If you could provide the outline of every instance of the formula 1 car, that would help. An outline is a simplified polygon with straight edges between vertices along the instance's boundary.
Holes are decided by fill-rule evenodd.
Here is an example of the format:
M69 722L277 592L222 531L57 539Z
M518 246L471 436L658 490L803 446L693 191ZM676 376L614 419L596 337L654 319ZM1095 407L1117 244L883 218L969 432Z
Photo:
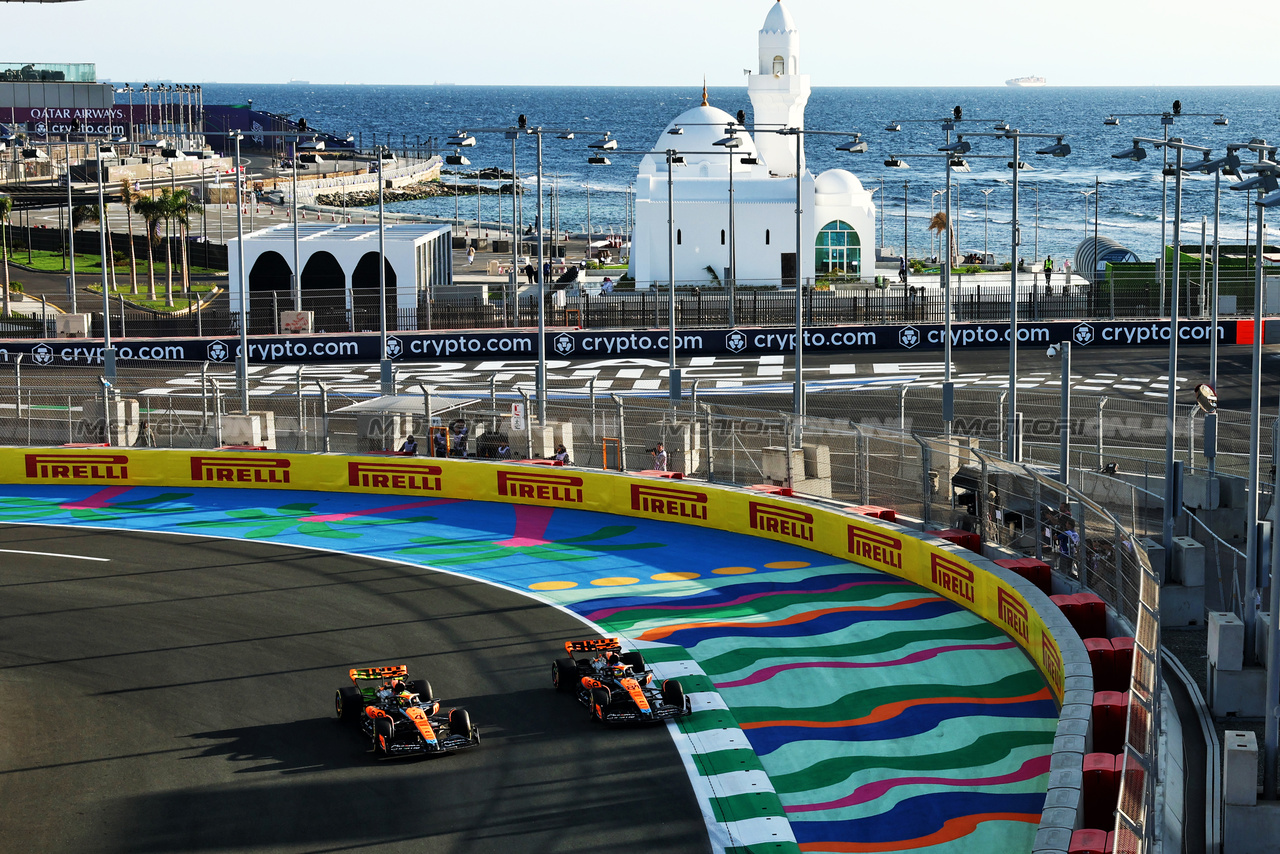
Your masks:
M478 728L473 725L466 710L457 708L442 712L440 700L434 698L430 683L425 680L408 680L407 665L352 668L349 672L353 685L338 688L335 697L335 713L339 721L359 724L361 731L371 742L371 751L383 759L447 753L478 746L480 739Z
M656 686L653 672L646 668L642 653L636 651L622 652L618 638L598 638L566 643L565 649L569 656L554 660L552 671L553 686L559 691L573 694L587 708L592 719L608 723L637 723L660 722L691 714L691 703L685 695L682 685L674 679L668 679ZM586 653L585 657L574 657Z

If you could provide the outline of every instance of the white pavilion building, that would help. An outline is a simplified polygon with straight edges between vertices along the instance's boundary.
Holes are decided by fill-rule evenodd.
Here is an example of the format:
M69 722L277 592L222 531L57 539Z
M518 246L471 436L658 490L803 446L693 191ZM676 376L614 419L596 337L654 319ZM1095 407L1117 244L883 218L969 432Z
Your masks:
M771 7L759 35L759 65L748 86L756 134L749 134L733 115L708 104L705 90L702 104L674 118L639 166L636 188L636 209L630 272L640 290L667 283L669 276L669 209L674 215L675 278L678 285L714 284L730 278L730 167L732 178L737 280L739 287L793 284L796 267L796 216L797 136L769 132L773 129L804 129L804 111L811 91L809 76L800 73L799 33L787 7L779 0ZM803 247L799 272L805 284L829 274L872 276L875 262L875 210L872 197L853 173L839 168L813 176L807 169L802 145L799 160ZM732 127L742 143L732 154L716 144ZM668 149L677 151L684 160L671 168L671 204L668 193Z

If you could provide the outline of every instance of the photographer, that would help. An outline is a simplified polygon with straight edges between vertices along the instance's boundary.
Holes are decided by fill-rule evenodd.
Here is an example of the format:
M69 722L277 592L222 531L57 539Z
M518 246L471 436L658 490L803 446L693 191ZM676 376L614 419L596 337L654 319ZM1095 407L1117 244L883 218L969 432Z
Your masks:
M662 442L658 442L649 452L654 457L653 464L653 470L666 472L668 469L668 456L665 450Z

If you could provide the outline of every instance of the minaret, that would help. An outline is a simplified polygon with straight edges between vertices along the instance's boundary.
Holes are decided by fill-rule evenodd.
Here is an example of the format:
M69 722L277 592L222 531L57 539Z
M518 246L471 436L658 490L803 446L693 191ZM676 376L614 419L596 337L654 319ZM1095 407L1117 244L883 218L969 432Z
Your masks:
M781 1L777 0L771 9L759 34L759 72L750 76L748 90L756 126L762 129L785 127L804 128L804 112L811 90L809 76L800 74L799 59L799 34L791 15ZM761 158L773 175L795 177L797 137L757 131L754 138ZM801 164L803 170L804 162L802 150Z

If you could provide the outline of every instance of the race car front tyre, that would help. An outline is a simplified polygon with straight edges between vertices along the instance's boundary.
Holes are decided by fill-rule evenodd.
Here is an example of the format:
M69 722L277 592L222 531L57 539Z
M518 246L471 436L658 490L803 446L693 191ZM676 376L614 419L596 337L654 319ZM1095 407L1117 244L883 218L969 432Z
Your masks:
M673 679L664 680L661 690L664 702L669 706L682 710L686 710L686 699L683 687L679 682Z
M611 699L611 691L606 687L596 687L591 690L591 705L589 712L592 719L604 720L604 711L610 703Z
M408 687L409 691L418 695L423 702L433 699L432 688L428 680L422 679L408 682Z
M553 685L558 691L567 692L574 690L578 679L578 671L576 662L571 658L566 657L555 660L552 673Z
M451 732L456 735L461 735L469 740L473 740L473 728L467 710L454 708L449 712L449 724Z
M335 694L335 714L338 720L348 722L357 720L363 707L363 698L359 690L353 686L347 686L338 688Z
M642 653L638 651L623 652L620 657L623 664L630 665L636 674L643 672L646 668L644 659Z

